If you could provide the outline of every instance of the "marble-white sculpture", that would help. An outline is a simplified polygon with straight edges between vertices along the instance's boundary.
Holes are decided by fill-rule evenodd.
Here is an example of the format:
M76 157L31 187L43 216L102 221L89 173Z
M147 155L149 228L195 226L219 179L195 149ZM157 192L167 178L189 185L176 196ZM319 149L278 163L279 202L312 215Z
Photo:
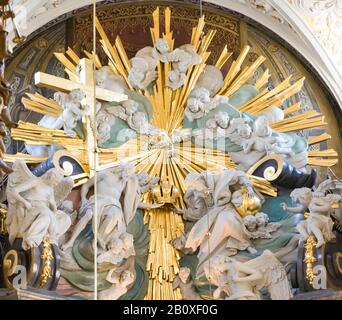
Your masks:
M100 301L101 300L116 300L126 293L127 293L128 289L129 286L133 284L135 280L135 276L133 272L129 270L125 270L118 274L115 269L112 269L107 275L106 280L111 283L112 283L112 286L108 289L100 291L98 295Z
M310 235L314 235L317 241L316 248L320 248L324 243L332 240L335 236L333 232L333 222L330 216L333 209L332 205L341 201L342 197L341 195L327 192L328 191L342 188L341 184L337 180L327 179L320 184L314 192L307 188L299 188L292 191L291 195L292 199L299 203L299 206L290 209L285 203L281 203L281 207L285 210L297 213L304 213L308 209L308 217L304 220L298 223L297 228L304 242Z
M8 203L8 211L6 220L9 236L9 240L12 244L17 236L23 239L22 245L23 249L27 250L40 245L44 237L48 237L51 243L58 245L59 238L67 231L70 226L71 222L70 216L57 208L71 191L73 187L73 180L70 178L64 178L62 174L55 168L49 170L40 177L34 176L27 167L24 161L18 160L13 165L14 172L9 175L6 192Z
M128 76L128 80L130 84L134 87L138 89L147 90L148 88L154 81L157 77L156 69L158 62L153 56L153 47L144 47L136 53L135 57L130 60L132 67L129 72Z
M276 231L276 230L280 228L280 223L269 223L269 219L268 215L262 212L259 212L255 215L250 215L246 216L243 218L244 222L245 225L250 234L250 238L252 239L256 239L260 238L265 239L271 239L272 237L271 233Z
M187 203L200 204L200 213L205 215L199 216L188 236L185 244L185 248L194 251L199 247L198 259L199 257L199 266L211 256L212 252L221 252L227 255L235 255L240 250L249 250L252 254L256 252L251 243L248 236L248 232L241 217L237 212L231 202L231 197L233 190L245 186L249 195L254 195L253 188L245 173L240 171L228 169L219 174L215 174L208 171L197 179L193 179L199 186L200 191L205 194L210 194L212 201L204 205L202 200L198 203L196 199L187 199ZM193 215L198 209L198 207L191 208ZM208 207L208 211L201 211L206 207ZM195 192L192 196L199 196ZM203 187L201 191L201 184Z
M211 95L215 95L216 94L218 90L222 88L224 84L224 80L223 75L220 69L212 65L206 65L203 72L200 76L196 84L195 88L205 88L210 91Z
M138 177L135 173L133 165L122 163L119 167L103 171L98 174L96 180L97 186L97 193L96 197L97 205L97 226L94 225L93 213L95 202L95 196L91 196L87 200L87 195L89 191L94 185L95 179L91 178L87 183L82 185L81 194L81 210L83 214L81 218L76 225L70 238L66 243L62 245L62 250L66 250L71 247L78 236L90 221L93 220L93 229L97 227L98 243L99 248L106 251L109 243L119 235L126 232L126 229L131 220L133 219L138 208L154 208L162 206L164 204L150 205L141 203L140 198L141 192Z
M152 54L153 58L163 63L168 63L169 61L169 55L170 51L167 40L163 38L158 38L160 39L157 39L154 47L152 50Z
M45 114L37 124L43 127L57 130L62 129L69 136L73 138L77 136L75 129L78 123L81 119L88 111L88 107L83 104L85 96L84 92L79 89L75 89L68 94L60 92L56 92L54 95L54 100L59 103L59 105L63 107L63 111L61 115L57 117L46 115ZM25 147L27 152L32 155L50 157L54 152L60 148L60 147L56 145L48 146L44 146L26 144Z
M190 122L192 122L197 119L201 118L210 111L214 109L221 103L229 102L227 97L217 95L213 98L210 97L210 91L205 88L197 88L192 91L187 102L187 105L185 109L185 115Z
M101 88L113 91L119 93L125 93L125 90L129 88L128 87L126 82L122 76L114 74L110 68L109 66L104 66L102 67L96 71L96 85Z
M181 288L180 289L183 300L202 300L201 296L200 296L196 290L192 279L191 278L191 273L189 268L187 267L180 267L179 272L178 276L174 279L173 285L173 289Z
M291 288L284 267L270 250L265 250L262 255L246 262L240 262L233 258L222 255L217 255L213 257L210 264L207 263L204 269L207 279L218 287L213 294L214 299L222 299L222 293L225 300L261 300L260 289L267 288L272 300L289 300L292 296Z

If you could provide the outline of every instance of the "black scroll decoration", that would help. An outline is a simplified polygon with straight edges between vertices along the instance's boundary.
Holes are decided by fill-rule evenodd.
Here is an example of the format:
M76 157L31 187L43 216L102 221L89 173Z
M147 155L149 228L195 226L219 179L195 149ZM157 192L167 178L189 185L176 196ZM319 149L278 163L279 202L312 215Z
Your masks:
M56 152L55 151L54 155L49 158L41 163L36 167L32 171L33 174L38 177L42 175L52 168L56 168L65 176L74 176L80 174L85 173L85 170L81 163L77 160L70 154L64 150L60 150Z
M314 186L317 176L317 171L313 168L309 174L308 174L301 171L293 167L291 164L284 160L278 155L270 155L265 157L260 160L253 166L248 170L248 174L263 178L269 181L274 185L279 187L283 187L288 189L292 189L304 187L312 188Z

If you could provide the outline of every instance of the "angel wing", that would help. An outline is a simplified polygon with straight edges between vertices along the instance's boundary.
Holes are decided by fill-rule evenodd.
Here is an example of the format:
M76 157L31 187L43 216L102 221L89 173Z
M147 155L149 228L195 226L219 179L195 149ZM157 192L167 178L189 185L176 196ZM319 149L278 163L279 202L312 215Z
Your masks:
M289 300L292 296L291 289L284 266L282 264L271 251L265 250L262 255L254 259L245 262L245 264L252 268L259 270L263 275L263 279L256 282L255 284L259 290L264 287L267 287L269 291L272 300Z
M338 180L328 179L319 184L319 185L315 191L314 190L314 194L320 194L323 196L324 196L326 191L331 190L339 189L342 190L342 182Z
M26 164L23 160L16 160L12 166L13 172L8 176L8 180L6 192L7 192L26 181L35 177L36 177L29 169Z
M60 206L65 199L70 193L71 192L74 185L74 182L72 178L70 177L66 178L64 178L54 189L55 202L56 202L57 207Z

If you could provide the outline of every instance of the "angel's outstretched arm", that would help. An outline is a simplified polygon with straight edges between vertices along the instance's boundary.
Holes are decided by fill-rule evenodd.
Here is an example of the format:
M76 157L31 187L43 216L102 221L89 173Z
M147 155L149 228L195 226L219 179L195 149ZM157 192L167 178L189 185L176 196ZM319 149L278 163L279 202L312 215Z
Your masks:
M246 264L239 262L235 262L238 270L244 273L248 274L248 276L242 277L236 277L233 279L237 282L247 282L259 280L262 278L262 273L259 271L246 265Z
M308 207L302 204L297 205L299 206L293 207L289 207L285 204L287 203L281 203L280 205L283 210L286 211L294 213L304 213L306 210L307 208Z

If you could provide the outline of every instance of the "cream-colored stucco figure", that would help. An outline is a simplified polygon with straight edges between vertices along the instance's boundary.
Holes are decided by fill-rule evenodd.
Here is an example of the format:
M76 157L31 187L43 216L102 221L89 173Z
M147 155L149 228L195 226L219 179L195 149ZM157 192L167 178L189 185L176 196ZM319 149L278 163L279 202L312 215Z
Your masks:
M55 168L48 170L45 174L40 177L34 176L27 167L24 161L18 160L13 165L14 172L9 175L6 192L8 203L8 212L6 222L9 234L9 239L11 243L18 237L23 239L22 245L23 249L27 250L40 245L44 237L48 237L51 243L58 245L58 239L67 231L71 224L71 220L68 214L58 209L62 202L72 190L74 181L70 178L66 178Z
M260 239L258 238L267 239L271 239L272 237L271 233L276 231L276 230L280 228L281 224L279 223L269 223L269 219L268 215L262 212L259 212L255 215L248 215L243 218L245 226L250 233L250 238L253 239Z
M104 66L102 67L96 71L96 85L101 88L113 91L119 93L125 93L125 90L128 89L126 82L122 76L114 74L110 68L109 66Z
M240 262L233 258L222 255L218 255L212 258L210 266L208 262L204 268L207 279L218 287L213 294L214 299L239 300L259 300L261 297L259 290L263 288L267 288L272 300L287 300L291 299L292 295L291 289L284 266L280 262L271 251L265 250L262 255L246 262Z
M112 269L108 274L106 278L108 282L112 283L112 286L108 289L100 291L98 296L100 300L116 300L126 293L127 293L128 289L128 287L134 283L135 279L134 273L130 270L126 270L122 271L123 272L119 274L114 270L116 269Z
M146 90L153 82L157 77L156 69L158 62L152 55L153 49L152 47L144 47L136 53L135 57L130 60L132 65L132 67L129 72L128 76L128 80L130 84L134 87L139 89Z
M223 96L217 95L213 98L211 98L209 89L204 88L197 88L192 91L187 102L187 105L185 109L185 115L190 122L201 118L212 110L216 108L220 103L228 103L228 98Z
M326 192L330 190L342 189L341 183L337 180L327 179L320 184L314 192L307 188L299 188L294 190L290 195L301 204L297 207L289 208L283 202L281 205L284 210L304 213L307 208L308 210L308 218L298 223L297 228L301 235L304 242L310 235L314 235L317 241L316 248L320 248L324 243L330 241L335 238L333 231L333 222L330 216L333 211L333 205L341 201L342 200L342 196L338 194L328 193Z
M98 233L98 245L100 249L107 250L109 243L119 235L126 232L126 228L133 218L138 208L153 208L162 206L162 204L154 205L148 205L140 202L140 198L141 192L138 177L135 173L134 168L131 164L122 163L119 167L103 171L98 174L96 180L97 186L97 196L96 194L98 220L97 218L97 226L94 225L94 218L93 221L93 229L97 227ZM95 195L87 197L88 192L94 186L95 180L94 177L81 187L81 209L84 213L82 217L78 222L70 238L62 247L63 250L70 248L78 236L90 221L92 221L95 202Z
M197 191L187 195L187 204L195 204L195 208L190 208L192 219L197 220L186 238L185 249L190 249L194 252L199 248L198 258L199 260L197 274L201 270L200 266L211 257L212 253L223 253L227 255L235 255L240 250L247 250L253 253L256 252L251 243L248 236L248 232L241 217L231 203L233 191L245 186L249 195L254 195L252 185L245 174L240 171L228 169L219 174L215 174L209 171L199 174L192 174L188 179L188 185ZM198 199L189 199L189 196L194 197Z
M183 300L202 300L201 296L200 296L196 290L192 279L191 278L191 272L189 268L187 267L181 267L178 275L174 280L173 285L173 289L180 288Z
M214 96L218 90L222 88L224 84L224 80L223 75L220 69L212 65L206 65L203 72L200 76L196 84L195 88L205 88L210 91L211 96Z

